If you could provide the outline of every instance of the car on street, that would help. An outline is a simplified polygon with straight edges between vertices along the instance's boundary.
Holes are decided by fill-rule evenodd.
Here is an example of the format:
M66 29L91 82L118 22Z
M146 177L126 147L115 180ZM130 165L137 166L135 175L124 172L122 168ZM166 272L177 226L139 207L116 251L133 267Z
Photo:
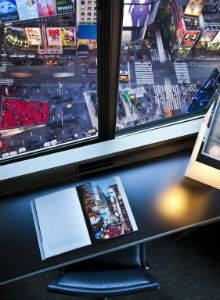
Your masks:
M47 60L46 63L48 65L57 65L58 64L57 60Z
M128 73L128 71L124 70L120 70L120 73L119 80L125 82L129 82L130 81L130 77Z

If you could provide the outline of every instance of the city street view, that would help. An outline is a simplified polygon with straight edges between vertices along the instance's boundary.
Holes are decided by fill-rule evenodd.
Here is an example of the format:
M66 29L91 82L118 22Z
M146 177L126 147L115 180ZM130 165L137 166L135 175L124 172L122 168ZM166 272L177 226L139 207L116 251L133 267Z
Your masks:
M1 93L0 104L0 157L5 158L29 151L54 147L60 144L85 139L98 134L98 123L97 112L98 108L97 89L97 37L95 1L87 1L86 7L79 2L77 13L75 1L70 0L60 1L51 0L33 1L17 1L13 0L5 1L0 0L0 7L1 29L0 36L1 53L0 64L0 89ZM85 15L84 21L80 14Z
M98 135L97 52L96 0L90 0L28 0L0 0L0 158L4 159L35 150L53 148L60 144L87 139ZM116 130L121 130L151 122L195 112L202 108L206 108L220 83L220 0L202 0L195 3L191 0L168 0L160 1L140 0L125 0L122 34Z
M132 1L126 0L124 6L124 13L120 70L117 129L121 129L162 119L185 114L207 106L207 94L199 98L198 105L191 106L199 91L203 91L204 86L208 83L205 89L208 89L209 101L220 83L219 75L220 65L220 1L189 1L178 0L172 1L168 0L147 4L153 2L148 0L142 1Z

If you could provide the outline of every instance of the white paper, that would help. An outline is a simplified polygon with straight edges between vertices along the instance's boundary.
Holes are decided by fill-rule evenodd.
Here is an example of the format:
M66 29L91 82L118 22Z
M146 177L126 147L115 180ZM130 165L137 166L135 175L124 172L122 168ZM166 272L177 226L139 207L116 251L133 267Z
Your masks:
M138 228L132 212L127 197L123 186L121 180L119 176L116 176L115 179L119 189L121 195L124 202L125 207L127 211L133 230L134 231L138 230Z
M42 259L46 258L91 244L91 242L84 217L75 187L66 189L37 198L34 201L36 212L34 217L35 223L38 222L39 230L37 230L38 239L41 252ZM33 205L32 203L32 210L34 213Z

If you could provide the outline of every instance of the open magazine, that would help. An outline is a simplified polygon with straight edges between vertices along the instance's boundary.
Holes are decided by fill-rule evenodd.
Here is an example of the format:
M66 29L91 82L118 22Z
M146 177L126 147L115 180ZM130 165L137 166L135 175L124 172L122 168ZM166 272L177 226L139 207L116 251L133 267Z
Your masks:
M130 233L138 229L126 196L123 186L119 177L114 177L101 180L91 181L72 188L64 189L35 199L31 202L31 206L42 260L50 257L82 247Z

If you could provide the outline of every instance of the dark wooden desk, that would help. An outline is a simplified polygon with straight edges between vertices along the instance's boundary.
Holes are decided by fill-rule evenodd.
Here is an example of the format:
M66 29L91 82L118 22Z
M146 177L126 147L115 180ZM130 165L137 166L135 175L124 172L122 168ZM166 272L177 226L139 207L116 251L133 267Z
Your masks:
M30 191L8 196L0 200L0 282L1 284L42 272L56 268L108 252L112 251L135 244L164 236L188 228L220 220L220 192L217 190L188 179L184 179L184 174L190 157L191 151L186 151L174 154L162 158L123 167L100 174L93 175L89 178L98 179L108 176L120 176L132 209L139 231L95 245L86 247L42 261L40 257L40 254L30 206L30 201L36 197L67 187L78 185L79 183L88 181L89 177L73 182L63 183L58 185L54 183L54 187L43 187L35 191Z

